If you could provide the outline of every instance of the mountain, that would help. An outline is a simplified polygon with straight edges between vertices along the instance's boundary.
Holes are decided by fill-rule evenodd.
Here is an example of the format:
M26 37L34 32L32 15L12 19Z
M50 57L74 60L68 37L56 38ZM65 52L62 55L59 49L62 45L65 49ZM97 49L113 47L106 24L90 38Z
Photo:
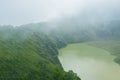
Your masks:
M39 24L39 27L37 27L38 24L33 25L31 24L29 25L24 25L20 27L5 26L1 26L0 29L0 79L3 80L80 80L80 78L78 78L76 74L71 71L67 72L64 71L57 57L58 51L58 49L66 45L65 43L60 44L58 40L54 37L46 35L41 28L42 28L42 24Z
M120 31L119 33L120 27L120 20L116 20L105 22L94 22L92 23L88 21L84 21L82 22L77 19L66 19L66 20L58 22L54 22L46 23L47 22L39 23L34 23L23 25L16 27L10 26L12 25L4 26L0 26L0 78L3 80L53 80L81 80L73 71L65 72L62 67L61 63L59 61L57 56L58 54L58 49L65 47L68 44L73 43L84 42L88 42L93 41L94 43L89 45L92 45L98 47L103 48L111 52L112 54L118 56L115 60L116 62L120 64L120 55L119 51L120 45Z

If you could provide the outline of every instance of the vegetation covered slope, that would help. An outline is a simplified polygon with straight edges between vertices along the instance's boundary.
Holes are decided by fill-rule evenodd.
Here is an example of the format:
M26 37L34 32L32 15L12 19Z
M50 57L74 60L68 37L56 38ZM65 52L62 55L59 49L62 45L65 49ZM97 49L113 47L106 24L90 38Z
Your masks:
M95 46L99 46L110 51L112 51L112 54L114 54L118 57L114 60L120 64L120 47L119 43L120 37L120 32L119 34L120 26L119 21L112 21L108 23L97 24L95 25L87 23L85 24L79 24L71 22L65 23L61 23L57 25L46 23L31 24L23 25L22 26L13 28L12 26L1 26L0 29L0 79L11 80L80 80L77 76L76 74L71 71L65 73L57 57L58 53L58 49L63 47L70 43L84 42L95 41L100 41L102 42L98 44L94 42ZM114 42L107 42L107 40L111 40ZM55 28L51 26L60 26L56 28Z
M75 73L71 72L73 71L66 72L63 70L61 65L57 57L58 52L57 49L61 47L67 45L65 44L60 44L58 40L55 38L51 36L48 36L41 31L40 26L39 28L35 27L37 28L20 27L14 28L11 26L3 26L1 27L0 28L0 80L80 80Z
M80 21L72 20L72 22L67 22L67 21L63 23L58 24L61 26L57 32L59 32L59 34L63 35L64 39L63 37L64 41L68 41L66 42L69 43L84 42L90 45L105 49L106 50L110 52L112 54L116 56L115 63L116 61L119 65L120 63L120 20L115 20L103 22L101 23L102 22L97 23L93 22L94 23L88 22L83 22L83 23ZM80 23L77 23L78 22Z

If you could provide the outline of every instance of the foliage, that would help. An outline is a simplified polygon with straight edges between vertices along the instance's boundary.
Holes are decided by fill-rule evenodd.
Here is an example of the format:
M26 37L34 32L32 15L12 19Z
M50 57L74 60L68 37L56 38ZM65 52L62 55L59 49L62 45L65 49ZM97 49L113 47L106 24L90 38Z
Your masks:
M68 73L63 70L61 65L57 57L58 51L57 51L60 46L65 45L64 43L61 45L60 45L58 40L54 37L46 35L46 34L40 31L42 30L38 28L40 27L32 28L34 27L27 28L29 27L18 27L14 28L10 26L3 26L5 27L0 27L0 80L69 80L65 78L65 76L70 77L75 77L71 80L80 80L77 76L77 75L75 76L73 72L71 73L72 75L66 75L70 73Z

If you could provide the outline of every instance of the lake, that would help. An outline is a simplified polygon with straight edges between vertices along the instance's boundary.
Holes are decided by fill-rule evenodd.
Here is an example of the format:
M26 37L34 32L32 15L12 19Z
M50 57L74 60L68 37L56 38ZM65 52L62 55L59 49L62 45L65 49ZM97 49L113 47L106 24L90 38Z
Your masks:
M59 54L58 56L61 63L65 71L73 70L82 80L120 80L120 66L116 63L113 61L115 57L112 55L107 51L103 49L98 48L86 45L87 44L80 43L76 43L78 44L70 44L64 48L63 48L59 50Z

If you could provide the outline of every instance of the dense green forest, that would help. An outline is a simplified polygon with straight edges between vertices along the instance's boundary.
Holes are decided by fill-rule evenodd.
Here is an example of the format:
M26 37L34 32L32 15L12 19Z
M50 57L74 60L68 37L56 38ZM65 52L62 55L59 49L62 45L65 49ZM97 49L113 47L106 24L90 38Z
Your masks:
M62 23L61 22L57 28L51 27L55 24L51 25L48 23L37 23L24 25L16 27L14 27L10 25L4 26L0 26L0 79L3 80L80 80L80 78L75 73L71 71L67 72L64 71L59 61L57 56L58 54L58 49L59 49L66 46L67 44L71 43L84 42L88 42L89 45L97 46L98 47L103 48L111 52L112 54L118 56L115 60L116 62L120 64L120 49L119 51L120 45L120 31L119 33L120 27L120 22L119 20L117 21L111 21L108 23L100 23L96 25L88 24L90 23L83 25L70 25L75 23L68 22L70 23L68 24ZM97 26L101 26L102 27L97 27Z
M20 27L15 27L15 28L11 26L1 26L0 29L0 80L80 80L80 78L78 78L76 74L71 71L67 72L64 71L57 57L58 51L58 49L66 45L66 44L61 42L55 37L49 36L42 32L40 28L42 27L38 26L40 27L26 27L28 26Z

